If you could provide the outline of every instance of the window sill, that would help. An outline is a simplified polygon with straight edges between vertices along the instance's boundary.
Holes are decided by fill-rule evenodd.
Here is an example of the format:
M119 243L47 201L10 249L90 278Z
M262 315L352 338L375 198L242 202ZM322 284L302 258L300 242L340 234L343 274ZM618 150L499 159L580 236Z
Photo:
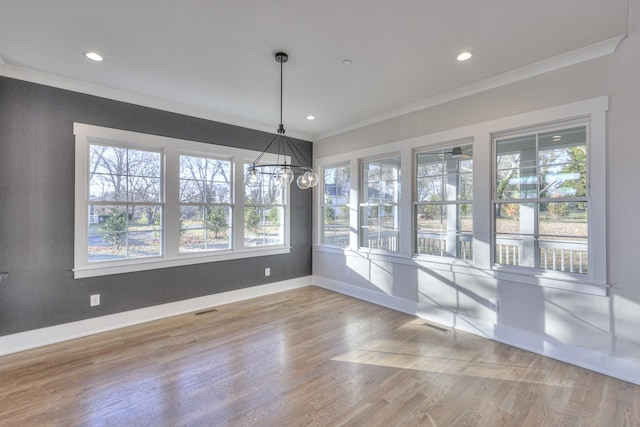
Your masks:
M290 253L290 247L279 246L277 247L261 248L249 248L236 252L226 251L222 253L210 254L182 254L175 258L170 259L159 257L121 261L110 261L79 267L73 269L75 279L103 276L108 275L143 271L213 262L264 256L286 254Z

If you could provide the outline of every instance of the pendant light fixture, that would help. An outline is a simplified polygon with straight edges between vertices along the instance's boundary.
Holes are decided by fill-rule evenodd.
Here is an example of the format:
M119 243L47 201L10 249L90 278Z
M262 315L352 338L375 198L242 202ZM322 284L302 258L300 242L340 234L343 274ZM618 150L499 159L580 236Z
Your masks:
M263 151L248 169L245 178L246 185L259 187L265 178L270 180L269 184L278 187L288 186L294 179L297 171L299 175L296 181L299 188L308 189L316 186L319 181L319 175L311 166L305 166L311 164L298 147L286 136L282 118L283 92L283 64L288 61L288 54L280 52L275 54L275 61L280 63L280 123L276 134ZM268 151L277 154L276 163L260 164L262 158ZM287 156L291 157L291 163L287 163ZM274 151L269 151L273 145Z

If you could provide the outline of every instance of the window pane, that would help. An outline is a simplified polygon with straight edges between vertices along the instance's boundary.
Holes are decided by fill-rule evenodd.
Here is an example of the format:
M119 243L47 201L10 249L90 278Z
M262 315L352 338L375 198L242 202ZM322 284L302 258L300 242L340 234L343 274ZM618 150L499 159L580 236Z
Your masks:
M349 212L349 208L345 206L337 207L326 206L324 209L324 225L323 230L322 243L333 244L341 246L348 246L350 237Z
M380 182L380 192L381 200L386 203L395 203L399 201L400 195L400 185L399 181L395 180L386 180Z
M528 135L526 136L503 139L499 139L496 143L497 160L496 165L496 169L509 169L517 167L522 168L535 168L536 164L536 135Z
M461 233L468 233L473 234L473 204L458 204L458 215L460 219L460 224L459 228Z
M180 180L186 180L191 179L196 180L203 181L207 179L206 169L206 165L207 159L203 157L197 157L193 156L181 155L180 158L180 170L179 174Z
M548 150L566 149L568 147L586 147L586 126L580 126L572 128L555 131L540 133L539 136L539 149L542 153Z
M267 208L259 207L245 207L244 242L245 246L262 246L284 244L284 209L281 207L271 207Z
M180 252L184 252L201 251L206 250L206 230L204 216L204 206L180 206L180 235L179 248Z
M558 271L565 271L584 274L588 273L588 232L587 209L586 203L570 203L541 203L539 209L539 248L540 268Z
M230 161L202 157L180 155L180 202L205 203L231 203L231 165Z
M223 250L231 248L232 237L231 220L231 208L228 206L191 206L180 206L180 237L179 248L180 252L193 252L202 251Z
M540 235L584 238L588 237L587 206L587 202L563 202L559 203L540 203L540 212L539 233Z
M113 175L92 173L90 176L90 183L89 181L90 191L89 200L94 201L126 201L126 182L120 177L114 177Z
M115 206L89 205L90 219L88 249L89 261L102 261L111 259L126 258L126 249L127 215L126 206ZM97 218L97 222L92 223L91 218L93 214Z
M265 173L262 177L261 184L255 187L250 186L245 184L245 188L244 195L246 204L267 205L271 204L280 205L284 204L284 191L283 187L271 185L269 173L275 173L277 168L261 168L261 171ZM246 163L245 168L245 175L251 165Z
M416 214L415 223L417 228L416 233L416 244L415 253L442 256L446 255L446 205L418 205L415 210Z
M473 204L459 204L457 207L457 212L458 218L460 218L457 231L458 241L457 240L458 248L457 258L469 260L473 259Z
M459 176L459 180L458 191L457 196L458 200L473 200L473 173L461 173Z
M325 185L335 185L339 188L344 189L335 194L345 194L349 191L344 191L350 187L350 166L340 166L338 167L325 169Z
M127 257L134 257L157 256L161 254L161 245L160 241L161 235L160 221L161 213L159 206L129 206L127 210Z
M417 178L417 187L416 191L417 201L440 201L444 200L444 186L443 177L437 177L433 178Z
M443 156L441 152L436 153L421 153L417 155L417 177L435 176L440 176L444 175Z
M370 182L366 184L368 185L364 188L363 195L363 200L368 203L380 203L383 197L382 196L381 184L378 180L377 182Z
M153 230L160 231L161 222L161 208L157 205L149 205L147 206L138 205L134 206L129 206L127 210L128 211L127 226L127 231L141 231L143 230L148 231Z
M207 251L207 233L205 227L202 228L191 228L185 229L180 231L179 250L182 253Z
M502 203L496 204L495 225L495 229L496 233L506 234L510 233L517 234L521 233L521 210L525 205L527 211L533 208L534 204L514 203ZM533 230L533 221L529 224Z
M445 204L443 205L418 205L415 210L416 242L415 253L442 256L449 256L464 259L472 259L473 221L471 204Z
M158 231L150 231L146 232L127 232L127 251L128 249L127 258L139 257L156 256L161 255L160 232Z
M161 199L160 187L161 189L161 182L159 177L129 176L128 193L129 201L134 202L159 202Z
M190 179L180 179L180 202L205 203L203 182Z
M118 259L126 259L126 247L120 242L126 242L126 233L122 232L114 232L109 234L101 233L88 233L88 262L95 262Z
M540 198L577 197L582 197L586 196L586 164L575 164L570 164L546 167L541 168L540 175Z
M366 206L361 209L361 241L360 246L372 249L379 249L396 252L399 250L398 239L399 233L397 212L399 208L396 206Z
M231 209L227 206L209 206L205 208L205 221L207 233L207 250L214 250L229 249L231 246L231 225L230 227Z
M350 238L350 210L349 206L350 188L350 167L346 165L324 169L323 176L323 190L324 196L322 208L323 212L321 242L325 244L329 244L341 246L348 246Z
M162 210L160 206L143 206L89 205L88 260L92 262L128 258L152 256L162 255L161 240L162 229L161 224L161 216Z
M110 147L95 145L89 145L89 200L96 201L109 201L160 202L162 197L160 184L161 174L161 154L157 152Z
M515 168L513 169L497 170L496 193L498 199L503 199L537 198L537 178L535 172L535 168L529 168L519 169Z

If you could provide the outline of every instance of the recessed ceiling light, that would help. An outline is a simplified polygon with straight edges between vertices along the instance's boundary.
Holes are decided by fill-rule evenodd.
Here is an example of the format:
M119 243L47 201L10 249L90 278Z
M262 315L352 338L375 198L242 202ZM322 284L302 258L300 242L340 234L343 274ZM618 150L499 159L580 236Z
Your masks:
M470 51L463 51L458 54L457 59L459 61L466 61L470 59L473 55L474 54Z
M350 65L352 64L352 60L348 59L345 59L342 61L343 65Z
M308 120L315 120L315 116L313 115L307 115L306 118Z
M89 51L84 53L84 56L94 61L99 62L103 61L104 58L98 53L94 51Z

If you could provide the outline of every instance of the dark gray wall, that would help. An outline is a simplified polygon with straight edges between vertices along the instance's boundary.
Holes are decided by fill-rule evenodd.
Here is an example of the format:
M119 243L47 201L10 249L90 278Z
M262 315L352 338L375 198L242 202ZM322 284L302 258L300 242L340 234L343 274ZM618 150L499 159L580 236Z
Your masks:
M72 122L77 122L209 143L258 150L262 150L272 137L267 133L58 89L12 79L0 77L0 272L10 273L0 284L0 336L68 322L304 276L311 275L311 192L291 186L291 254L226 261L77 280L73 280L74 190L74 170L75 142ZM307 158L311 158L311 142L294 140ZM89 307L89 294L101 293L101 306ZM271 267L271 276L265 281L264 267Z

